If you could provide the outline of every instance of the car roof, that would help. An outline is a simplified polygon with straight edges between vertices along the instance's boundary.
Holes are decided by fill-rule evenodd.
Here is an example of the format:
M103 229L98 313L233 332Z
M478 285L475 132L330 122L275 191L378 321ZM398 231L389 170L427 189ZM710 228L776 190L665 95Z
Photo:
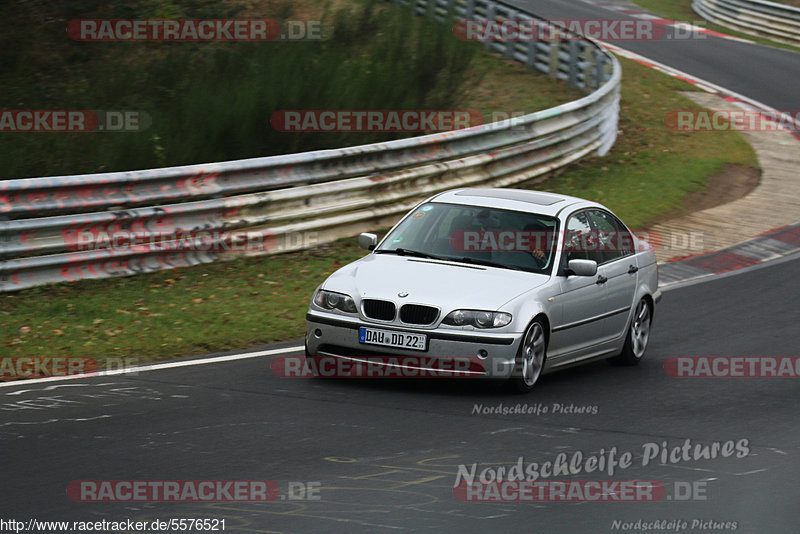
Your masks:
M446 191L432 197L428 201L515 210L515 211L534 212L539 214L555 216L566 208L591 207L604 207L599 204L576 197L548 192L530 190L499 188L465 188Z

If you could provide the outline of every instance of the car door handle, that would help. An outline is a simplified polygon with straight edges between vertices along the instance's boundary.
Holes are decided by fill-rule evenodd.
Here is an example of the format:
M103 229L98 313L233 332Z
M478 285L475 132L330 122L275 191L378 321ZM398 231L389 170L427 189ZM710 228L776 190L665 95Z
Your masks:
M632 274L637 272L639 269L638 267L634 265L630 265L628 270L628 274Z
M605 276L601 275L597 278L596 284L602 284L606 283L608 279Z

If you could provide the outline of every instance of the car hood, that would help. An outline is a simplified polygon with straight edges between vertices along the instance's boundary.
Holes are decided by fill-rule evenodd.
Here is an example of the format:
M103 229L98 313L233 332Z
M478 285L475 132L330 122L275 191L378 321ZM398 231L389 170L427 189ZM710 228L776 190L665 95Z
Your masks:
M371 254L342 268L329 277L322 287L334 291L345 292L354 297L384 299L396 302L427 304L440 307L443 311L462 308L497 310L505 303L522 294L543 284L549 279L547 275L497 268L403 256ZM409 293L406 297L398 297L401 292Z

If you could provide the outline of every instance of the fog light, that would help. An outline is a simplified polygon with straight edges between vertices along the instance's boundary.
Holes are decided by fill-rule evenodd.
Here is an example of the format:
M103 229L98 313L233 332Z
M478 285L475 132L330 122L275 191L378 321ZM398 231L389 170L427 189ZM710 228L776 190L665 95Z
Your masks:
M488 352L484 349L480 349L478 352L478 356L480 359L484 359L488 357Z
M322 335L322 331L319 329L315 329L314 334L316 338L320 338Z

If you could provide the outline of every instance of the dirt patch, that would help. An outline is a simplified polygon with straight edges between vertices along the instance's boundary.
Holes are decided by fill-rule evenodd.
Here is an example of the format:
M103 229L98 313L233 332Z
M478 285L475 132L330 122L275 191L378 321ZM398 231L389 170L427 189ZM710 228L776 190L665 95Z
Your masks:
M711 177L704 189L691 193L683 200L681 208L664 213L649 223L648 227L695 212L711 208L737 200L746 196L759 185L762 170L738 164L727 164L722 170Z

